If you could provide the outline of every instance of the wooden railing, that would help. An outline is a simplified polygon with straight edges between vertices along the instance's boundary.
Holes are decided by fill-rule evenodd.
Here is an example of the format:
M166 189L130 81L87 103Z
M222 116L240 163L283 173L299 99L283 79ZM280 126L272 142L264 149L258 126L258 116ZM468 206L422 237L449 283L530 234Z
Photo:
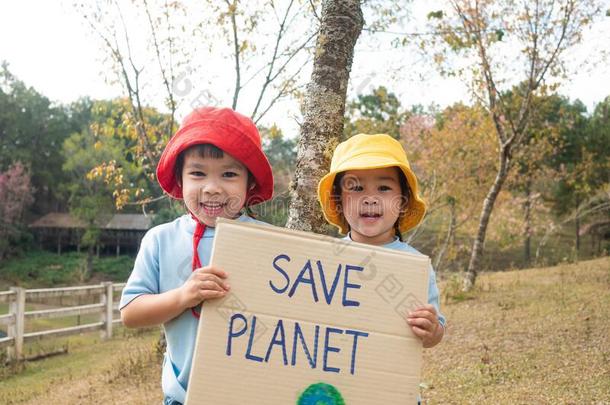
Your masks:
M0 326L7 325L7 337L0 338L0 349L6 347L9 360L22 359L24 343L47 338L78 334L91 331L101 330L103 339L112 337L113 324L120 323L120 318L115 319L114 314L117 310L119 304L114 302L114 297L119 297L124 284L115 284L107 282L97 285L58 288L28 289L13 287L6 291L0 291L0 302L9 302L9 311L5 314L0 314ZM82 315L86 314L99 314L99 321L82 325L34 332L24 333L26 321L43 318L55 318ZM26 303L39 302L67 297L68 298L99 296L99 300L92 304L69 306L57 308L30 311L26 311Z

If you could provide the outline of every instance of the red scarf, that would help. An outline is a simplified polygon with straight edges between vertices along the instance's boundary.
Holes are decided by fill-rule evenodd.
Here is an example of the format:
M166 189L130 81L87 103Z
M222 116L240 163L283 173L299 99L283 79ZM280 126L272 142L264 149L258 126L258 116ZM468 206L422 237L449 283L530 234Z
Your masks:
M198 247L199 243L203 236L206 228L205 224L201 223L195 216L191 214L191 215L197 224L193 236L193 249L192 272L201 267L201 263L198 252ZM191 310L192 313L196 318L200 318L200 309L199 312L195 309L198 307L192 307Z

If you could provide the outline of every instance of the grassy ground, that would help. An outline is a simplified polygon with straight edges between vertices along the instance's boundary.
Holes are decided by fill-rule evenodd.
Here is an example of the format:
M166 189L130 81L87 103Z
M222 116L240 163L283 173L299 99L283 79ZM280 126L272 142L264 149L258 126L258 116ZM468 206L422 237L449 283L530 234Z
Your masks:
M460 302L449 302L444 305L444 311L449 320L448 333L441 345L425 353L423 376L424 384L429 387L423 390L423 396L428 403L543 404L610 404L610 259L606 258L555 267L487 274L479 277L477 291L470 297L461 297ZM452 291L452 285L445 285L445 291Z
M485 274L481 275L475 291L467 296L458 293L457 284L450 281L441 284L445 299L443 311L449 320L448 332L443 342L435 348L425 351L422 390L423 402L432 404L610 404L610 272L610 258L606 258L555 267ZM138 404L159 403L162 396L160 388L160 358L155 347L158 337L157 330L134 334L121 331L119 337L108 341L100 341L92 335L71 339L69 354L26 364L23 370L5 370L5 375L0 374L0 403L62 403L71 404L94 403L130 403Z
M4 376L0 367L0 404L91 404L96 403L111 404L118 403L141 404L160 403L162 398L160 387L160 367L161 357L156 346L159 336L158 330L143 331L134 333L120 328L112 340L101 341L95 334L59 339L45 344L45 351L52 346L68 347L69 354L28 363L18 369L4 369ZM29 351L36 351L35 347Z
M55 287L79 284L90 284L103 280L107 281L124 282L128 277L132 269L134 258L129 256L113 256L93 258L93 274L86 274L86 253L69 252L59 255L53 252L34 250L21 257L16 257L0 263L0 291L12 286L21 286L27 288Z

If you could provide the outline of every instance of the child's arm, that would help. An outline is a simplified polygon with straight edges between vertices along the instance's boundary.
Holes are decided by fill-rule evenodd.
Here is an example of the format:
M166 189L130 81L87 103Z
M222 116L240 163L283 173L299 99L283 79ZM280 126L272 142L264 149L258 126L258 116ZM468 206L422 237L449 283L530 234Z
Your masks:
M409 313L407 320L408 325L410 326L414 334L419 337L422 341L424 349L433 347L441 341L444 335L444 327L439 320L436 309L433 305L426 304Z
M222 270L211 266L206 266L193 272L189 279L181 287L159 294L144 294L137 297L121 310L121 318L124 325L128 327L144 327L162 324L180 315L186 310L195 306L205 300L222 297L226 294L230 287L225 280L228 274Z

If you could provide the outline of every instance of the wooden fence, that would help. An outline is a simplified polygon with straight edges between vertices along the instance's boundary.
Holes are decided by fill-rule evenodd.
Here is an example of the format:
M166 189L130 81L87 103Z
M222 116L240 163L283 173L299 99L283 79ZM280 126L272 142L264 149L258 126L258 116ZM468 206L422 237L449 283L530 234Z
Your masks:
M120 318L115 319L114 314L117 310L119 304L114 302L114 296L118 298L125 283L117 284L107 282L97 285L58 288L28 289L13 287L6 291L0 291L0 302L9 302L9 310L7 314L0 314L0 326L8 325L7 337L0 338L0 349L6 347L9 360L23 359L23 349L24 343L46 338L71 335L98 330L102 331L102 337L107 338L112 336L113 324L120 323ZM99 314L99 321L82 325L56 329L25 333L26 321L43 318L55 318L80 315L84 314ZM92 304L71 306L49 309L26 311L26 303L39 302L45 302L43 300L82 297L89 297L89 300L95 300L95 296L99 296L99 300Z

